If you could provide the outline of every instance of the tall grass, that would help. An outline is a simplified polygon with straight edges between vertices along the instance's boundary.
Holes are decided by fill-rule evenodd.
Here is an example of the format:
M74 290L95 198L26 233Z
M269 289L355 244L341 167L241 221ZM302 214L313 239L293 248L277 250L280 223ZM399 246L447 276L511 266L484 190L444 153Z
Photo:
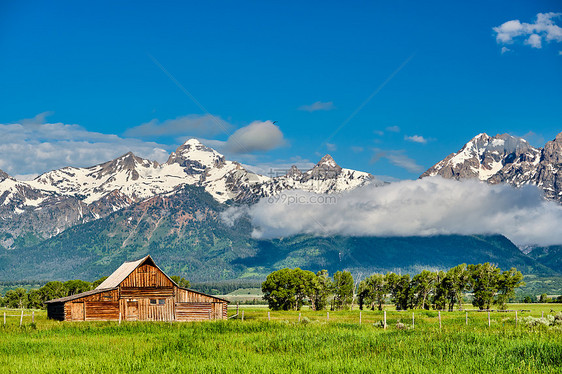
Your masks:
M0 327L0 372L15 373L75 373L103 372L226 373L272 373L393 372L426 373L436 372L475 373L484 372L515 373L539 372L558 373L562 372L562 331L558 328L515 326L514 314L494 313L490 329L487 323L487 313L471 313L468 328L465 324L465 312L442 313L443 328L439 329L436 311L417 312L415 328L400 330L395 327L398 320L406 324L411 324L411 312L387 312L388 329L373 326L382 318L382 312L362 311L362 325L358 323L359 311L330 312L330 322L326 322L326 312L302 311L300 324L297 312L271 312L272 321L267 321L267 310L249 308L245 310L245 321L235 320L194 323L154 323L130 322L119 325L113 322L62 322L48 321L43 313L37 315L35 324L26 323L20 329L18 320L10 320L6 327ZM534 310L529 314L540 316L540 310Z

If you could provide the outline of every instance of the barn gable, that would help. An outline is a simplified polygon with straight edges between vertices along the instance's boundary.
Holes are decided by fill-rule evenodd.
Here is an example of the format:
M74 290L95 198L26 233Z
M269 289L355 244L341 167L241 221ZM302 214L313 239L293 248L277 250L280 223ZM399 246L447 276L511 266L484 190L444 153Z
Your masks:
M125 262L95 289L104 289L118 287L170 287L177 286L155 263L149 255L137 261Z

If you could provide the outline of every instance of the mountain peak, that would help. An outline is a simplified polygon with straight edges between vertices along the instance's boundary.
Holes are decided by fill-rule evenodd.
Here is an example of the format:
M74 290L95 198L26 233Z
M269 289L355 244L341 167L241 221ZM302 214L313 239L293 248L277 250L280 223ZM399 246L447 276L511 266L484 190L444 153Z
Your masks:
M5 180L10 178L10 176L2 170L0 168L0 182L4 181Z
M335 161L331 155L327 154L318 162L319 163L315 166L325 166L333 168L338 167L337 163Z
M194 138L191 138L187 140L183 143L183 146L196 146L203 145L198 139Z
M192 138L186 141L173 152L170 155L166 163L167 164L172 164L176 163L186 167L194 167L199 170L205 169L207 167L222 167L226 162L223 155L211 148L204 145L199 140Z

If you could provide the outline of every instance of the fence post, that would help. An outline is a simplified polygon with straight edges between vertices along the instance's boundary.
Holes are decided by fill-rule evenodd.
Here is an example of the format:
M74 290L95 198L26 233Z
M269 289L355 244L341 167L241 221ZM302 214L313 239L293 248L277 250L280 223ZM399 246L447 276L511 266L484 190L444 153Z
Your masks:
M441 313L440 309L438 312L439 324L440 329L442 328Z
M121 324L122 316L122 314L120 310L119 312L119 326Z
M362 322L362 311L360 311L359 318L359 324L363 323Z
M208 314L208 319L211 320L211 312L209 309Z
M388 328L387 327L387 322L386 313L386 309L384 312L384 323L383 321L384 329Z
M327 322L329 322L329 311L327 311Z
M22 308L20 319L20 327L22 326L23 318L23 314L24 312Z
M516 309L515 314L515 325L517 328L518 322L518 313Z
M301 313L299 312L298 322L301 322Z
M268 311L268 321L270 321L271 320L270 315L270 311Z
M544 318L544 311L542 311L541 314L541 318Z
M236 314L239 315L239 302L237 302L236 310Z
M412 327L414 330L415 326L415 316L414 314L416 313L412 312Z
M6 325L6 312L4 312L4 325Z
M491 327L490 312L488 309L488 325L489 329Z
M244 321L244 309L242 312L242 321Z
M468 325L468 312L466 312L465 319L465 323L467 327Z
M34 323L34 311L32 311L32 323Z

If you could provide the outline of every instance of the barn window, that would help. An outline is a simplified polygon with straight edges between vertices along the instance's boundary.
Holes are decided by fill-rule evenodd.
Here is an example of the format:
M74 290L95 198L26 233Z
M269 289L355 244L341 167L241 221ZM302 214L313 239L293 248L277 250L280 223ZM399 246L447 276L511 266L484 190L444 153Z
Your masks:
M165 305L165 299L159 299L158 302L159 305Z
M152 305L156 305L157 304L157 300L155 299L150 299L150 304Z

